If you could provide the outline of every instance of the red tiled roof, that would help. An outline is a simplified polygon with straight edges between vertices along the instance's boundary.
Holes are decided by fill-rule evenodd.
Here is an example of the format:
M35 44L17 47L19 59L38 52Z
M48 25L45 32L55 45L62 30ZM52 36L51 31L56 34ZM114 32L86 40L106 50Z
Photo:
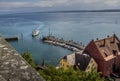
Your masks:
M94 41L97 47L104 58L104 59L108 60L109 59L115 58L113 57L120 52L120 42L117 36L114 34L114 35L100 40Z

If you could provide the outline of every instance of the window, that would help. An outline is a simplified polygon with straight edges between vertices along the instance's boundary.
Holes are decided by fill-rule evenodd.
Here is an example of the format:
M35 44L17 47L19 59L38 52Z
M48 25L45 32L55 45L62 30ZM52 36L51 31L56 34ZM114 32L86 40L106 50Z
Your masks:
M78 66L80 66L80 63L78 63Z
M88 66L88 69L90 69L90 66Z
M69 67L69 65L66 66Z
M117 54L117 50L114 50L112 51L115 57Z
M93 60L91 60L91 63L93 63Z
M107 53L104 52L105 56L107 57L108 56Z
M96 66L93 66L93 69L96 70Z
M117 43L117 45L119 49L120 52L120 43Z

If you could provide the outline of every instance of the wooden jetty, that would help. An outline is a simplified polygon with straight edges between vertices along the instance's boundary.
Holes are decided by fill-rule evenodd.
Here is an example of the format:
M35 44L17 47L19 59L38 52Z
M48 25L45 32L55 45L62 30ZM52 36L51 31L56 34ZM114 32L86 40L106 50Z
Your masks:
M73 41L72 40L66 41L62 38L61 39L57 38L54 36L48 35L50 36L43 36L42 41L46 43L53 44L54 45L63 47L76 52L76 51L80 51L84 49L84 47L80 44Z
M5 40L8 41L18 41L20 39L17 37L6 37Z

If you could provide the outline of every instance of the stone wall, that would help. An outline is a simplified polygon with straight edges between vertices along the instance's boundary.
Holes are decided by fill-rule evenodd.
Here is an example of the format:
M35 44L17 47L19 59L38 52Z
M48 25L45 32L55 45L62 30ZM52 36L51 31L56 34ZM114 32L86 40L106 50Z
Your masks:
M46 81L38 74L40 73L36 73L38 72L30 66L18 53L7 41L5 41L3 37L0 37L0 81Z

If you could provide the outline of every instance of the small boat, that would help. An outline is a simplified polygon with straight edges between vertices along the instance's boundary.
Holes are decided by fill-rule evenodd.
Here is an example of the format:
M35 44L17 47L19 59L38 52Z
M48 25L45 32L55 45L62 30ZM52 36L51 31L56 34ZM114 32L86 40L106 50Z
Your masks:
M39 29L35 29L32 31L32 35L33 37L39 35L40 31Z

